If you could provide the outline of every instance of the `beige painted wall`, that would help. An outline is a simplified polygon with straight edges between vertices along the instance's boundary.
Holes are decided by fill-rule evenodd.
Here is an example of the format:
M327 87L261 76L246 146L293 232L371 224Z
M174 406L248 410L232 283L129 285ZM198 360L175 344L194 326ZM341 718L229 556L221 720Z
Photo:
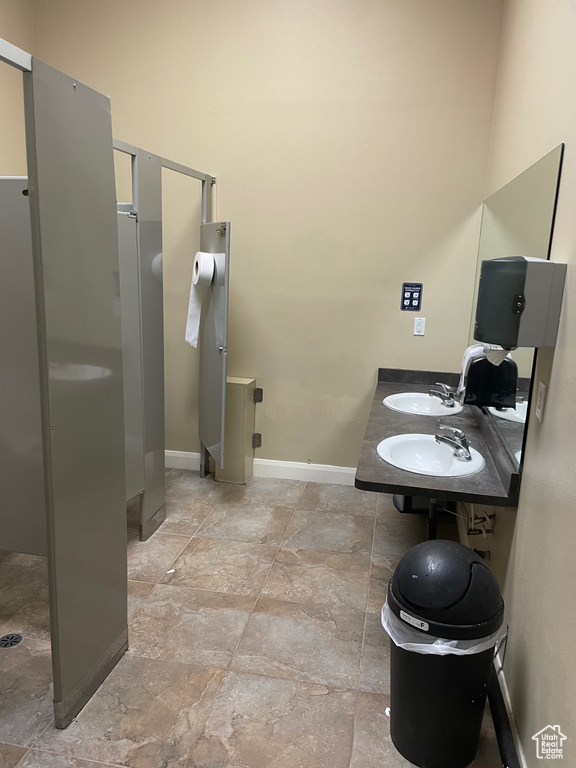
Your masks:
M0 94L2 99L0 113L0 175L26 175L26 161L24 123L24 112L22 90L22 73L0 61ZM34 43L33 0L0 0L0 36L20 48L32 54Z
M501 0L361 0L293 0L200 0L193 2L35 0L36 55L111 96L116 137L218 176L217 215L233 221L229 374L256 377L266 394L256 424L265 441L259 457L349 466L356 465L378 366L456 370L467 342L481 201L483 197L497 61ZM197 451L195 379L198 354L182 340L198 216L195 203L189 220L165 247L167 270L167 448ZM423 281L427 334L423 339L412 336L413 316L398 309L402 281Z
M561 142L566 146L552 258L569 264L558 344L554 352L540 351L538 377L548 384L546 411L542 424L531 418L520 501L506 576L505 596L511 630L505 664L506 677L528 765L533 768L539 764L531 736L548 724L558 724L569 740L563 766L576 765L576 601L573 594L576 583L576 527L574 520L576 437L576 360L573 340L576 334L576 216L576 46L576 11L573 0L506 0L489 177L488 194L494 191ZM504 542L510 535L508 521L502 518L501 537Z

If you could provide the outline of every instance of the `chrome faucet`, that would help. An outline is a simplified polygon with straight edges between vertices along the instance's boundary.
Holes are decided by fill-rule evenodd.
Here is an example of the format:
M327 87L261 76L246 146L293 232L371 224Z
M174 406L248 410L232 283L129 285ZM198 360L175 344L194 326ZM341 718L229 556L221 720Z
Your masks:
M441 383L436 383L436 386L442 387L442 391L434 390L429 390L429 395L433 397L438 397L446 407L454 407L456 403L454 399L455 390L445 384Z
M465 434L463 431L453 427L445 425L440 425L439 429L444 430L452 434L451 436L438 434L435 435L436 442L446 444L452 448L456 457L462 461L471 461L472 457L470 451L470 447Z

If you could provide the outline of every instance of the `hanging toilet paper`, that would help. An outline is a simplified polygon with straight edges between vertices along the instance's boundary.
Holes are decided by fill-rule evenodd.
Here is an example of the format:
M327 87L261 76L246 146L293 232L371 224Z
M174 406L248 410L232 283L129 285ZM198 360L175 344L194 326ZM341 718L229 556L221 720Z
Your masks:
M211 284L214 276L214 254L203 252L197 252L194 260L188 312L186 328L185 339L191 346L197 347L201 315L202 304L204 289Z
M486 357L493 365L498 366L507 358L511 358L508 350L496 345L485 345ZM487 350L486 347L490 347Z

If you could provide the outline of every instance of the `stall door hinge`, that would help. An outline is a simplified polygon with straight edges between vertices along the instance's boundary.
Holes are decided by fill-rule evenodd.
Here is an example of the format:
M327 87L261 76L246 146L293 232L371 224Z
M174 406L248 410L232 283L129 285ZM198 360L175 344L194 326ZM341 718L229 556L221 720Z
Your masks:
M263 389L255 386L253 396L253 401L255 404L264 402L263 401Z
M262 434L260 433L253 433L252 438L252 448L254 449L258 448L262 446Z
M138 212L135 210L131 210L133 211L128 212L128 217L133 219L138 220Z

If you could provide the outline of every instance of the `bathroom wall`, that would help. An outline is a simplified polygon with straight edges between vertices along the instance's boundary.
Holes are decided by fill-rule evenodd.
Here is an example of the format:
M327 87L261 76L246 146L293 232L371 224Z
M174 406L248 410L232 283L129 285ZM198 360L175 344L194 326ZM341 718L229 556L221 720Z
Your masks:
M15 175L26 175L26 164L23 97L22 92L22 74L7 64L0 62L0 97L1 101L0 138L0 175L6 176ZM34 38L33 0L3 0L0 4L0 37L29 52L33 52Z
M548 724L558 724L568 739L563 765L576 765L576 664L573 657L576 632L576 602L573 595L576 582L576 528L574 521L576 434L576 357L573 352L576 335L576 215L576 46L576 13L573 0L506 0L503 21L502 44L488 182L489 195L563 141L566 147L551 259L569 264L557 349L540 351L537 377L548 384L546 408L542 425L531 416L520 499L506 574L505 594L511 633L505 660L505 672L528 766L535 768L539 763L531 736ZM494 540L502 539L506 551L510 533L508 521L497 515Z
M36 55L111 96L116 137L217 176L217 215L233 220L229 374L255 377L266 392L256 422L265 442L258 457L355 467L379 365L456 370L467 342L481 204L483 198L498 54L501 0L315 0L272 0L122 1L35 0ZM193 223L166 242L167 434L167 449L197 451L195 379L198 353L182 341L198 216L194 190L186 203L173 193L173 219L179 211ZM413 314L399 311L401 282L424 281L425 338L412 335Z

